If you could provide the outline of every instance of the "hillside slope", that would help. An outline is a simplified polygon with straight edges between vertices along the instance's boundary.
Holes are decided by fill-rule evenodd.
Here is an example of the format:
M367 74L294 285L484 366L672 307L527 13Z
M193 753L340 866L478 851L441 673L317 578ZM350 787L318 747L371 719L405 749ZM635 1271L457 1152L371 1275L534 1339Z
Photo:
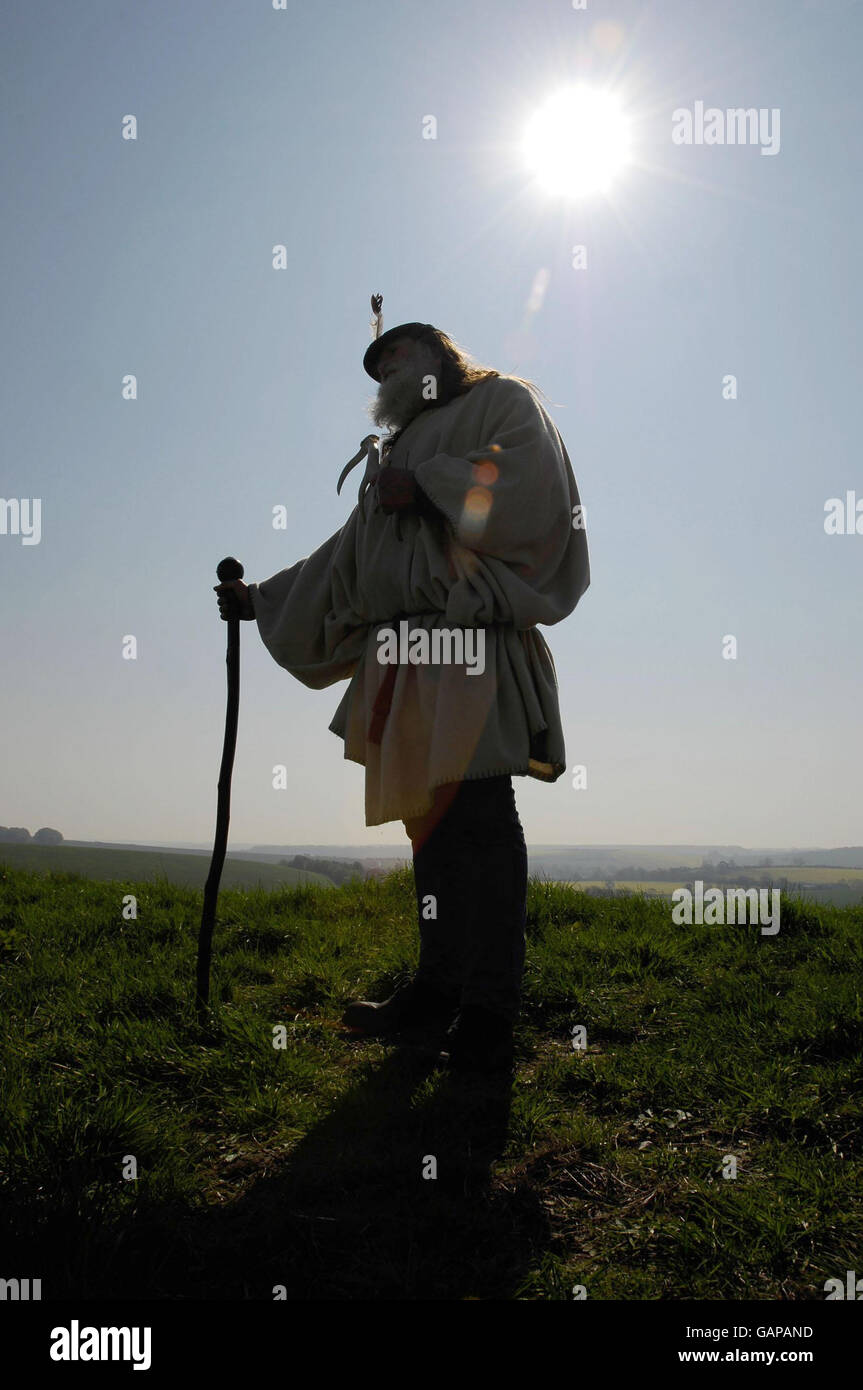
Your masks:
M525 997L514 1088L452 1080L419 1051L354 1039L338 1023L345 999L361 993L381 998L414 961L415 903L410 872L344 887L222 894L215 940L212 1026L202 1032L191 1005L200 894L168 885L138 884L138 921L121 921L119 885L0 869L0 960L4 993L0 1032L0 1234L6 1267L43 1273L43 1297L271 1299L281 1285L290 1299L570 1299L577 1284L593 1299L824 1299L823 1282L858 1267L863 1228L861 911L785 902L780 935L764 938L755 927L674 927L661 901L594 899L568 888L531 881ZM586 1049L572 1047L575 1025L586 1028Z

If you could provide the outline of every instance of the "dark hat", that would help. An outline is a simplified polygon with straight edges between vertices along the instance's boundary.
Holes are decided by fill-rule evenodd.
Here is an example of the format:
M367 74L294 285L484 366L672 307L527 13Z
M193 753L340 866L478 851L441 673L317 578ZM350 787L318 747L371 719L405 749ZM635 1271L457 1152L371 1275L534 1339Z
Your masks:
M412 322L395 326L374 339L367 349L363 359L363 366L367 374L377 381L380 380L377 369L377 364L382 353L400 338L405 337L428 340L430 336L437 334L438 330L433 325L426 323Z

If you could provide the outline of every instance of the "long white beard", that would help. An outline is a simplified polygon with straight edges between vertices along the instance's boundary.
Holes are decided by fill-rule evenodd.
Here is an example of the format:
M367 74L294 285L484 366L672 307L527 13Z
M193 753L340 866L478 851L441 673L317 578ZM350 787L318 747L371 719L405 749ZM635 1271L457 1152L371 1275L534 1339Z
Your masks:
M380 385L376 396L369 408L369 413L374 423L380 428L395 432L404 428L429 403L423 394L424 378L433 374L437 358L425 344L418 344L416 352L399 370L389 375Z

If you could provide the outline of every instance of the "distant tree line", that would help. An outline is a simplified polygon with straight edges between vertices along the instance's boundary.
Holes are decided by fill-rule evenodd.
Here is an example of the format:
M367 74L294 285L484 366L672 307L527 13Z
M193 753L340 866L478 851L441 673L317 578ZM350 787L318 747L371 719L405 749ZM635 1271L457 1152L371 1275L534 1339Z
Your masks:
M62 843L64 838L61 832L49 827L40 828L32 837L28 829L21 827L10 827L0 826L0 843L31 843L47 845L56 845Z
M752 877L753 870L772 867L772 861L764 859L757 864L739 865L733 860L721 860L717 862L704 861L697 867L692 865L649 868L638 866L615 866L612 871L607 864L592 870L582 868L568 875L572 881L601 881L607 884L617 881L674 881L684 884L706 874L724 878L733 875L735 885L743 885L746 881L756 885L762 882L762 876ZM796 862L802 863L802 856L797 856Z
M679 881L684 884L705 870L710 869L734 867L724 861L722 866L703 865L700 869L693 866L675 866L659 868L646 868L638 866L616 866L612 868L607 864L591 869L582 868L568 875L571 881L601 881L609 885L616 881Z
M323 858L304 855L296 855L290 859L281 859L279 863L291 867L319 873L331 879L335 884L340 885L353 879L365 877L362 862Z

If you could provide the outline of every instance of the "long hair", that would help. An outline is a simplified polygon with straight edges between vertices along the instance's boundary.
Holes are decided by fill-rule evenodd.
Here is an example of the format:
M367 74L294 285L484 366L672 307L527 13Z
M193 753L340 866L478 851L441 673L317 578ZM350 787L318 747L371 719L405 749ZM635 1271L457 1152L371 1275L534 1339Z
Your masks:
M512 374L505 374L476 362L467 351L447 334L439 329L430 329L417 336L420 341L439 353L441 360L440 376L437 382L437 397L428 402L425 409L440 408L483 382L506 375L536 393L543 394L532 381ZM391 449L402 432L400 428L387 436L382 442L387 449Z

